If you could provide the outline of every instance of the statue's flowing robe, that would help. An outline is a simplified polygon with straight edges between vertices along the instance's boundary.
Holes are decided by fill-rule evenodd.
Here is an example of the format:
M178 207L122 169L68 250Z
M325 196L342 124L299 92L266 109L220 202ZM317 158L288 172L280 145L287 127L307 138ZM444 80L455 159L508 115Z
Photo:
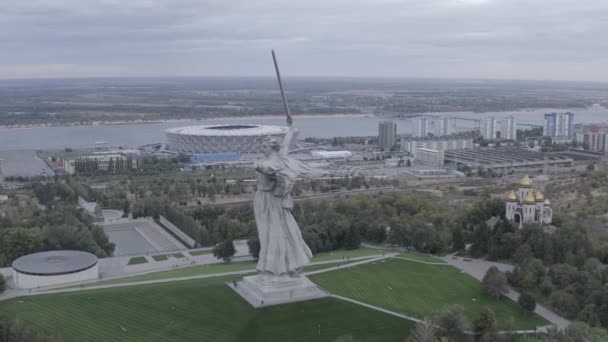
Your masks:
M254 200L254 213L260 241L260 251L257 266L257 271L270 273L277 275L287 275L297 273L300 268L309 263L312 256L311 250L304 241L300 230L291 212L293 201L291 193L296 177L303 174L310 174L315 171L299 161L284 154L275 153L256 165L257 177L257 189Z

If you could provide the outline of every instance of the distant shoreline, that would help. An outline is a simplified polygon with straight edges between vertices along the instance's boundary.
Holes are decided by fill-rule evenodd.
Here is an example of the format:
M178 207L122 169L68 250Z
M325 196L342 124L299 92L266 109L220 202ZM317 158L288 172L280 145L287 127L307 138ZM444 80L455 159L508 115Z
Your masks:
M284 119L285 115L257 115L253 116L234 116L220 117L198 118L171 119L151 120L143 120L125 121L121 120L105 121L96 121L84 123L38 124L8 125L0 125L0 129L39 128L66 127L96 126L128 125L174 123L199 121L202 123L206 121L216 121L223 120L230 121L258 119ZM303 114L301 115L293 114L294 120L295 122L299 118L303 119L320 118L347 118L370 117L374 117L377 115L371 114L360 114Z
M0 130L9 129L17 129L67 127L100 126L125 125L157 124L187 122L200 122L200 124L205 124L205 122L250 120L285 119L285 115L254 115L252 116L236 116L197 118L170 119L148 120L137 120L127 121L123 120L101 121L95 121L83 123L78 122L54 124L53 123L41 124L6 125L0 124ZM445 112L431 112L407 113L412 116L439 115L469 115L473 114L478 115L488 114L497 115L522 114L534 112L572 111L575 112L582 110L593 110L606 111L608 108L601 106L592 106L583 108L525 108L516 110L504 111L472 112L463 111ZM372 117L399 120L399 118L385 117L378 115L366 113L340 113L336 114L293 114L295 123L299 119L330 118L368 118Z

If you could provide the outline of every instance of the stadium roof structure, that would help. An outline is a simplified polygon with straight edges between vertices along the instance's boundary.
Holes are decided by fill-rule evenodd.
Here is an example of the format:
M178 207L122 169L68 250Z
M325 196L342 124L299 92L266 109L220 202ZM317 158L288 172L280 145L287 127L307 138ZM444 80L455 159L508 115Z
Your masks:
M262 125L228 124L230 125L210 125L188 126L167 129L166 132L169 133L184 135L213 136L231 136L268 135L286 134L289 128L285 126Z
M268 137L283 138L290 129L285 126L230 124L228 125L208 125L179 127L166 130L166 137L168 149L175 152L191 154L232 152L241 153L259 153L263 151L263 147L264 139Z
M14 270L20 273L25 274L43 276L62 275L80 272L95 266L98 261L97 257L90 253L78 251L62 250L57 251L50 251L31 254L21 257L12 262L12 266Z

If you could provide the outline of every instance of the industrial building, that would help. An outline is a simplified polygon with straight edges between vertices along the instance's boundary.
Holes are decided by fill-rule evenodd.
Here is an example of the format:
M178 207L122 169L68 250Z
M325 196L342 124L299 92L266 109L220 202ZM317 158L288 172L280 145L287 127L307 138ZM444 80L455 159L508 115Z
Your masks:
M546 166L569 167L573 165L573 158L559 154L550 154L532 151L525 148L515 147L489 147L485 148L468 149L447 151L445 153L445 163L454 167L460 166L468 166L475 169L478 168L492 170L505 170L509 171L520 170L541 170Z
M203 125L199 126L190 126L174 128L166 130L166 136L168 148L174 152L190 154L235 152L236 153L260 153L263 149L263 141L268 137L275 137L282 140L288 131L288 127L282 126L240 125Z
M424 148L417 148L415 154L415 159L416 163L420 164L436 166L444 166L444 150L439 150Z
M203 153L193 154L191 157L191 163L198 163L209 164L231 162L240 160L240 153L234 152L226 152L224 153Z
M348 151L330 151L318 150L314 150L310 152L310 153L313 158L332 159L345 159L350 158L353 156L352 152Z
M397 125L392 121L382 121L379 123L378 134L378 144L379 148L386 150L390 150L396 144L397 140Z
M109 151L97 151L90 154L77 156L58 160L53 166L60 169L62 168L69 174L73 174L82 171L90 171L91 169L105 171L109 171L119 169L135 169L138 167L137 158L138 160L139 151L135 150L113 150Z
M13 282L17 288L28 289L83 282L84 281L99 279L98 260L96 256L86 252L61 250L63 251L52 251L36 253L20 257L12 262L13 276Z
M548 113L544 114L543 136L552 138L554 142L560 142L573 140L571 139L575 137L574 118L575 114L570 112L565 113Z
M427 137L420 137L402 138L401 145L401 150L414 155L417 148L426 148L438 150L456 150L469 148L473 148L473 133L458 133L450 135L438 137L431 136Z

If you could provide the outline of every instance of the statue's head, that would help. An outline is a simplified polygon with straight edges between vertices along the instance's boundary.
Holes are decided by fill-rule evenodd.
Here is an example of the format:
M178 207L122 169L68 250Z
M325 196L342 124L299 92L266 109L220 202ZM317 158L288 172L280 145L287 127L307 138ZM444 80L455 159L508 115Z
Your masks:
M266 137L262 143L263 149L264 154L267 156L271 154L273 152L279 151L281 147L280 141L277 138L273 137Z

